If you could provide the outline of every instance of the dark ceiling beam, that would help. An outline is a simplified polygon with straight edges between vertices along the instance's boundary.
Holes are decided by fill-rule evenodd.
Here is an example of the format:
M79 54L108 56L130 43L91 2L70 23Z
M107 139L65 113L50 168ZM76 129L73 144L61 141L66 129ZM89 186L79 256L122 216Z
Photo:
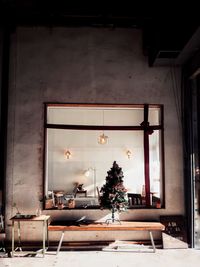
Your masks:
M31 26L38 25L42 26L42 25L46 26L50 25L55 26L94 26L96 25L122 27L132 27L141 28L145 22L151 18L147 17L136 15L129 15L121 13L122 14L114 13L108 13L92 12L86 11L88 12L79 11L75 12L69 11L56 12L58 11L51 12L48 10L43 11L39 10L28 10L22 9L18 10L14 9L11 9L4 11L1 17L1 23L8 21L12 22L15 25L24 25Z
M184 48L186 44L190 39L198 27L199 21L194 18L188 22L187 20L176 20L178 21L171 20L169 21L164 19L153 18L150 23L145 26L143 30L143 50L146 56L148 55L149 62L149 66L173 65L176 63L176 59Z
M24 25L46 25L50 24L62 26L73 25L87 26L94 25L108 25L113 24L120 27L141 27L144 20L149 19L151 12L145 12L144 6L143 8L132 2L133 6L124 2L118 4L116 1L113 6L112 3L97 2L77 1L55 0L19 0L21 1L13 0L0 0L0 21L12 20L15 25L23 24Z
M188 41L183 49L176 60L176 63L180 65L185 64L190 59L194 56L196 57L196 54L199 53L200 47L200 27L198 27L196 31L194 33L191 39Z

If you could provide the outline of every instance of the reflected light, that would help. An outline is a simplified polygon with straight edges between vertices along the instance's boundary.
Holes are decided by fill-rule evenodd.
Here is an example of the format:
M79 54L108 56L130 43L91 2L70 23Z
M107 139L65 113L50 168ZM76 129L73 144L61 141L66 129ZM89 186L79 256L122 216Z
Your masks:
M96 168L93 168L92 167L88 168L85 172L84 170L84 176L88 178L89 176L90 178L90 174L91 176L93 171L93 179L94 179L93 183L94 197L96 197Z
M71 152L68 150L66 150L64 154L67 159L70 159L71 155Z
M85 178L86 177L89 177L90 175L90 170L88 168L84 173Z
M196 167L195 172L196 175L199 175L200 173L200 168L198 167Z
M128 159L130 159L132 152L129 150L127 150L126 153L128 157Z
M104 133L100 135L98 139L98 143L101 144L107 144L108 140L108 135L107 137Z

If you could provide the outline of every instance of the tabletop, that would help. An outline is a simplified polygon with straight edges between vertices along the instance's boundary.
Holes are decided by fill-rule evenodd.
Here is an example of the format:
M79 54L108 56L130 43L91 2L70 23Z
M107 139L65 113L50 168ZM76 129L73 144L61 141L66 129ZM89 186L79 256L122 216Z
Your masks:
M50 215L43 215L39 216L33 215L25 215L22 214L18 215L16 217L16 215L11 218L10 220L15 221L46 221L50 219Z

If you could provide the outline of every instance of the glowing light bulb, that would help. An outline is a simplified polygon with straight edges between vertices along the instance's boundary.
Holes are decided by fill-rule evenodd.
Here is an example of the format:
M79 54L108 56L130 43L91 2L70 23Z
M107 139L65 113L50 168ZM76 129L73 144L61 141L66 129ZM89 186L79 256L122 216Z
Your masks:
M98 143L101 144L107 144L108 140L108 136L106 136L103 132L103 134L99 136Z
M130 150L127 150L126 155L127 153L128 159L130 159L131 155L132 154Z
M65 156L68 160L71 156L71 153L68 149L66 152L65 150Z
M89 169L85 171L84 174L87 178L88 177L90 176L90 170Z

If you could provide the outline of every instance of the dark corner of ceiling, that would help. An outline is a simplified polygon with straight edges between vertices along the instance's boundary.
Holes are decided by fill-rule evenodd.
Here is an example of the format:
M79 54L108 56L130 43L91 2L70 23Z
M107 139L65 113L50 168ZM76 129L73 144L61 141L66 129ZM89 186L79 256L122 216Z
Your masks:
M148 57L148 62L150 67L155 66L164 66L181 65L185 63L188 59L190 57L199 49L200 45L199 25L198 22L193 20L187 21L176 19L163 18L157 19L153 18L147 22L149 23L144 23L143 28L143 51L144 55Z

